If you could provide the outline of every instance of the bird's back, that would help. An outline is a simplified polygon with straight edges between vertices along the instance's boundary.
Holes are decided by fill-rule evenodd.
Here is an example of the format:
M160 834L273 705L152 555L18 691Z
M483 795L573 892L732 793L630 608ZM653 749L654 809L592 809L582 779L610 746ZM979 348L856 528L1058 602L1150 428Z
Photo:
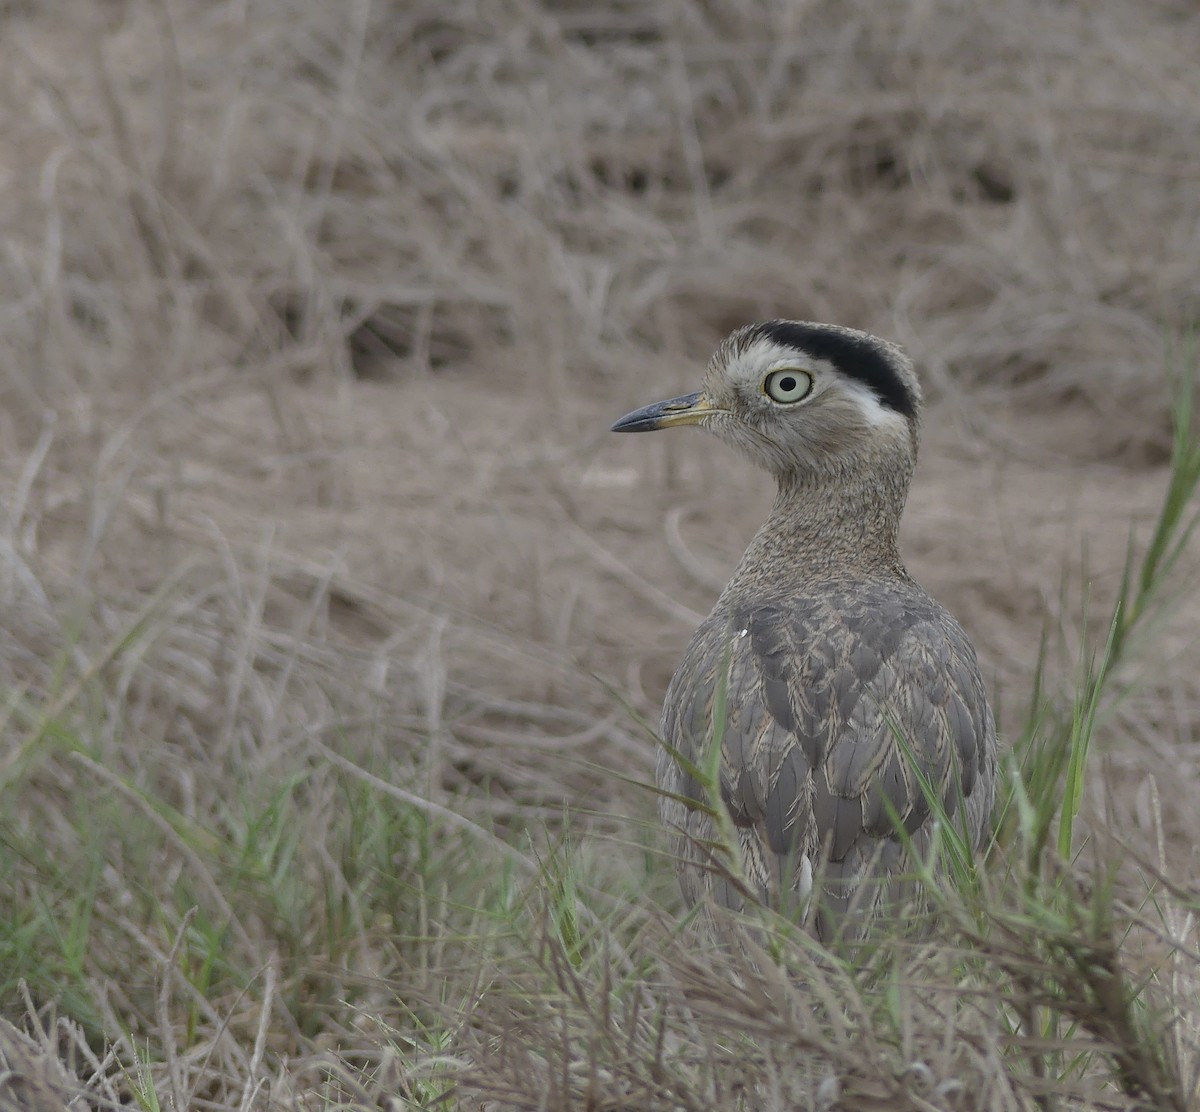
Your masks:
M669 687L662 713L663 750L658 771L663 819L680 834L681 881L690 903L707 891L724 907L741 908L747 896L712 854L717 831L709 811L686 806L683 799L704 801L704 792L686 765L702 767L714 737L720 739L720 795L740 838L741 869L753 895L790 913L805 905L815 877L820 881L810 920L821 938L845 928L848 914L859 923L905 894L906 841L923 853L930 837L931 797L977 847L984 836L995 790L995 732L973 647L954 618L906 575L817 583L789 594L731 587L697 631ZM714 725L714 708L724 704L724 723Z

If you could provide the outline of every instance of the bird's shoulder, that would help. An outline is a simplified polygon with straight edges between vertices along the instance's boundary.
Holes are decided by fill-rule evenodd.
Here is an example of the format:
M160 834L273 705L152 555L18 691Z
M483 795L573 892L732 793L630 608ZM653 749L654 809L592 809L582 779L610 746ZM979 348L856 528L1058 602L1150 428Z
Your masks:
M973 688L979 672L976 655L968 637L954 617L910 578L814 585L811 590L724 600L697 629L672 680L667 699L669 704L715 685L720 675L739 689L727 688L726 696L743 695L746 680L759 682L766 706L786 724L788 709L775 701L780 682L814 691L834 682L837 705L827 709L848 714L854 692L898 672L916 684L942 679Z
M733 598L700 626L671 684L663 712L664 738L681 752L695 754L715 732L721 735L723 794L736 820L765 823L776 843L806 810L816 827L833 834L834 852L864 831L879 835L891 831L890 811L913 830L929 815L920 780L933 785L949 806L973 793L983 763L990 763L995 731L974 649L956 619L913 581L907 578L878 582L866 581L743 601ZM724 720L714 732L715 708L724 706Z

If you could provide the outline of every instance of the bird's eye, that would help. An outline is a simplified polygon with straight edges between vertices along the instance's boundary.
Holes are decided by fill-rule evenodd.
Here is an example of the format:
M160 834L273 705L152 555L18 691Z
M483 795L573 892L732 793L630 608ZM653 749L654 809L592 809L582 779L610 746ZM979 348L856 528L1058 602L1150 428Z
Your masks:
M810 393L813 385L813 378L807 372L795 369L785 369L772 372L764 379L762 389L769 398L778 403L789 404L801 401Z

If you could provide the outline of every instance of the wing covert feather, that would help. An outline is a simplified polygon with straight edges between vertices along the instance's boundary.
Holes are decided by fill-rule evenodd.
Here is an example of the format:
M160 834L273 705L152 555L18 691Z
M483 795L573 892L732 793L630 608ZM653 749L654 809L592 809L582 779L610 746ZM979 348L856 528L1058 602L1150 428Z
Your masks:
M822 861L832 914L851 898L846 887L893 872L900 849L895 820L911 835L921 832L930 812L919 779L933 785L947 814L955 815L961 800L967 802L967 834L978 845L994 791L994 729L974 651L958 623L915 584L900 592L894 583L761 604L724 614L717 611L700 627L669 689L662 720L664 739L692 761L700 761L712 734L712 714L719 677L727 664L726 721L722 739L721 796L735 823L755 842L753 853L743 852L749 874L769 900L781 875L798 875L797 860ZM668 758L660 760L659 782L670 790L696 798L700 788ZM685 808L663 805L664 818L683 830L692 829Z

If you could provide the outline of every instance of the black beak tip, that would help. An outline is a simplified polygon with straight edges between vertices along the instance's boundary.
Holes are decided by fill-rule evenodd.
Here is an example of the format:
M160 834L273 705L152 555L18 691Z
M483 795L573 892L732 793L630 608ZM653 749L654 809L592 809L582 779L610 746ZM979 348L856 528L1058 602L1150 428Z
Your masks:
M661 406L656 405L643 408L625 415L612 425L610 431L623 433L651 431L658 427L658 419L661 413Z
M695 408L702 399L702 392L690 394L653 403L627 414L612 425L610 431L619 432L637 432L654 431L674 424L697 423L693 420L687 421L679 419Z

